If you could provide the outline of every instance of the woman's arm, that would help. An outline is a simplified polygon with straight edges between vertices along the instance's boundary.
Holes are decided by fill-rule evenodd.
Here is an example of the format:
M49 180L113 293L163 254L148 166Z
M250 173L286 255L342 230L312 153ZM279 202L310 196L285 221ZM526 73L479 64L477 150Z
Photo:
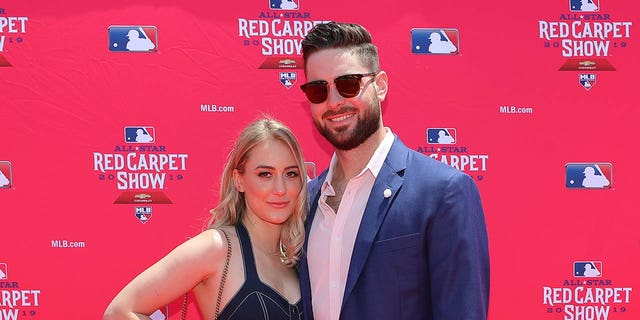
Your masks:
M217 230L210 229L205 231L181 244L160 260L137 276L118 293L107 308L103 316L103 320L150 319L148 315L173 301L190 290L201 281L216 275L220 265L224 263L227 249L226 242Z

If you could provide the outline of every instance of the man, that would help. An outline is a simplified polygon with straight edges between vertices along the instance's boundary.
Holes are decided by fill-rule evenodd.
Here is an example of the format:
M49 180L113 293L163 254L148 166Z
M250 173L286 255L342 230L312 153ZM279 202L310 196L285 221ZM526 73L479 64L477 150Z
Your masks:
M307 219L305 253L300 266L301 288L306 316L317 320L332 319L486 319L489 295L489 263L486 228L478 190L471 177L442 163L407 148L381 121L381 102L387 97L388 75L380 70L377 51L368 32L357 24L332 23L316 25L302 42L306 77L309 82L301 86L310 102L311 115L318 130L335 148L329 168L310 184L310 211Z

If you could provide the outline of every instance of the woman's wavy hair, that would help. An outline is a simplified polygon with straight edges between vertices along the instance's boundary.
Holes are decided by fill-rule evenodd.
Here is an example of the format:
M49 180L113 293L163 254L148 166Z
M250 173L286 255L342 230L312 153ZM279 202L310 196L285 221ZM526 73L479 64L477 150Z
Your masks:
M256 145L268 139L274 139L285 143L289 148L294 156L299 170L302 187L296 201L293 214L283 225L280 240L285 249L285 263L292 268L298 262L302 249L305 236L304 231L304 222L307 210L307 176L301 148L296 138L290 129L279 121L267 116L263 116L250 124L241 132L228 156L221 180L219 205L209 211L212 215L209 221L208 228L214 228L225 226L234 225L241 222L246 210L245 196L234 187L233 172L236 168L242 174L251 151Z

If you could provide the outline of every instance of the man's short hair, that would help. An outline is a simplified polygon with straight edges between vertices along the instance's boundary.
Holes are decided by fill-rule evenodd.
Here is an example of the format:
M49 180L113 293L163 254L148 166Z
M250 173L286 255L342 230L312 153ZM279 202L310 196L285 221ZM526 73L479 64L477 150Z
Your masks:
M370 67L372 72L379 72L379 61L377 48L372 42L371 34L362 26L358 24L334 22L317 24L307 35L302 42L302 49L305 68L305 73L308 57L312 54L323 49L338 48L346 48L351 49L361 58L364 65Z

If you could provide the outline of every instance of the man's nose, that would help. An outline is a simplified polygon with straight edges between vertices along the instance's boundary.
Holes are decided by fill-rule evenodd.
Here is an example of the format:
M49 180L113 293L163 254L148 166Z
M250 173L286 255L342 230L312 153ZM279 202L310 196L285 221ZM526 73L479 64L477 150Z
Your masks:
M327 91L328 89L327 100L327 105L330 109L334 109L340 107L344 102L345 98L341 96L336 87L334 83L330 83L332 84L328 84Z

